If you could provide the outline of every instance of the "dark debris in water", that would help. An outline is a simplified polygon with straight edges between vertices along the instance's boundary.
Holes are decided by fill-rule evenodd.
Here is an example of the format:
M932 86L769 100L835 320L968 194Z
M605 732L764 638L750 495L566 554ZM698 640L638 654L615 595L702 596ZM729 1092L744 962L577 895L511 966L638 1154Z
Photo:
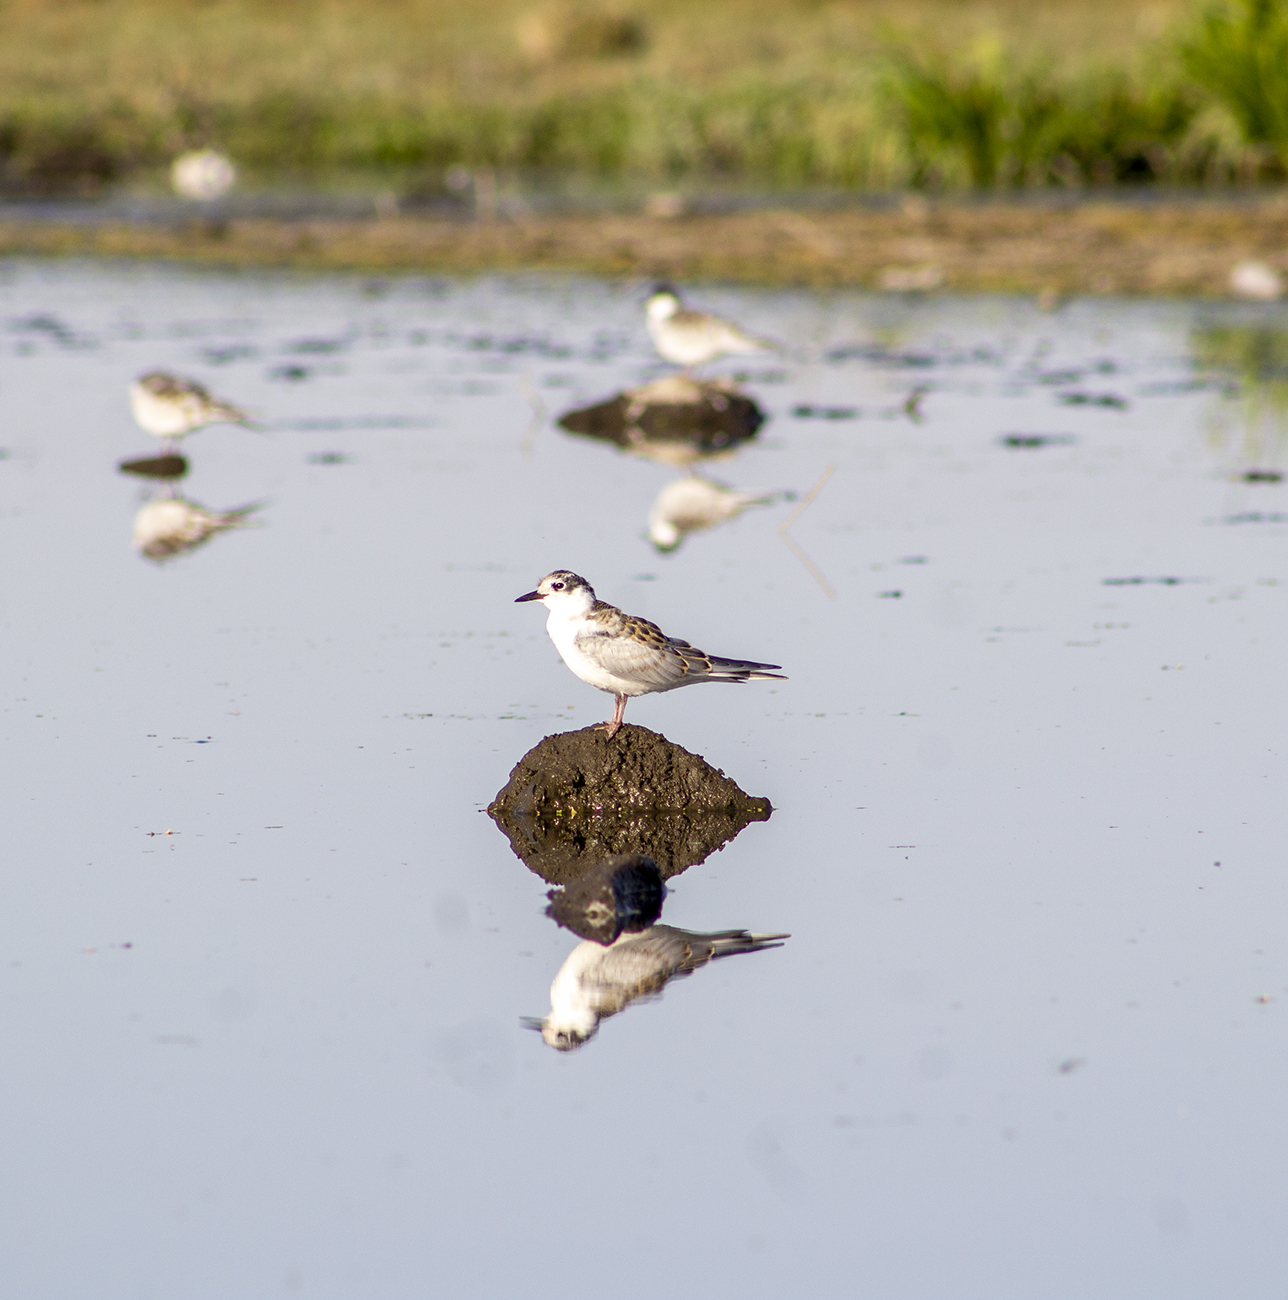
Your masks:
M1060 394L1057 399L1062 405L1075 406L1091 406L1125 411L1129 406L1128 400L1120 395L1109 393L1092 393L1079 391Z
M1242 481L1249 483L1280 483L1284 477L1282 471L1274 470L1251 469L1242 474Z
M861 417L861 411L859 407L819 406L803 404L795 406L792 410L792 415L799 419L847 420L857 419Z
M1228 397L1237 397L1239 393L1238 385L1228 380L1216 380L1204 378L1192 378L1183 380L1155 382L1141 385L1136 391L1142 396L1162 396L1179 395L1207 391L1217 391Z
M172 453L164 455L121 461L118 466L119 472L154 479L174 480L183 477L189 469L188 461L181 455Z
M1172 586L1187 583L1194 583L1206 581L1201 578L1188 578L1172 576L1133 576L1108 578L1102 580L1102 585L1117 586L1129 586L1151 584Z
M211 365L225 365L241 360L252 360L259 357L259 349L251 345L245 344L229 344L231 345L206 347L201 351L200 355L203 361Z
M1061 434L1031 434L1013 433L1003 435L998 439L1001 445L1008 448L1023 449L1031 449L1055 445L1066 445L1074 443L1076 439L1073 435Z
M346 350L349 345L349 339L303 338L292 343L287 350L293 353L302 354L329 355Z
M272 368L267 375L270 380L290 382L301 382L306 380L314 373L310 367L296 364L288 364Z
M1217 522L1230 525L1248 523L1279 523L1288 522L1288 513L1247 511L1226 516Z
M924 369L942 365L999 364L1001 356L991 349L983 346L964 350L920 351L900 351L878 344L853 344L836 347L827 352L826 359L832 363L859 359L877 367L893 369Z
M42 336L65 348L72 349L90 348L96 345L94 340L77 334L75 330L58 317L50 313L37 313L8 321L8 327L11 331Z
M506 835L514 852L529 868L554 885L573 882L607 858L626 853L643 854L656 862L664 878L677 874L723 847L753 821L767 820L773 811L768 799L750 797L719 770L649 729L626 723L611 740L602 729L589 728L547 737L517 763L487 812Z
M313 465L334 465L352 463L351 458L342 452L315 452L308 455L306 459L307 463Z
M574 356L574 349L566 344L553 342L546 338L527 336L496 337L491 335L448 335L444 341L474 352L492 352L504 355L531 355L546 359L563 360ZM596 354L612 355L617 349L612 349L607 340L599 339L592 345Z

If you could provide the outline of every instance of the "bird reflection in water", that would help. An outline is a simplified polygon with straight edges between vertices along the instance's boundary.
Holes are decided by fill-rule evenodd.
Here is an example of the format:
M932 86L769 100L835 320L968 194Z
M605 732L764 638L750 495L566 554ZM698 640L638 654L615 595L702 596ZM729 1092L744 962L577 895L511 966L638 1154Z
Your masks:
M246 525L249 515L260 507L257 503L226 511L211 511L177 494L164 495L148 501L136 514L133 527L133 538L136 549L148 559L163 561L194 550L219 533Z
M736 518L743 510L756 505L768 505L779 499L790 499L790 493L741 491L692 473L665 486L652 505L648 518L648 537L658 551L675 551L688 533L705 529Z
M162 482L166 485L161 492L144 503L135 516L133 527L134 546L144 557L161 562L196 549L219 533L247 525L248 517L261 506L256 503L225 511L211 511L179 494L178 481L186 475L189 465L185 458L172 452L160 456L123 462L117 467L121 472Z
M601 1021L636 1002L656 999L670 980L690 974L714 960L780 946L790 935L783 933L755 933L739 929L699 933L657 923L666 891L655 862L639 854L609 860L565 891L552 891L553 902L547 913L578 934L592 933L571 951L551 985L551 1012L543 1018L525 1018L523 1024L540 1031L546 1044L560 1051L572 1051L593 1038Z

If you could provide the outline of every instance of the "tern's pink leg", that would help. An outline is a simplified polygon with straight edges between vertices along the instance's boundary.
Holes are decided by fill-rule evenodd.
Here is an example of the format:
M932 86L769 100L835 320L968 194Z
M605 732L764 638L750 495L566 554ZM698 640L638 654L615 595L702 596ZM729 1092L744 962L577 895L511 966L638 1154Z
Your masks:
M612 719L601 725L610 739L617 733L623 723L624 711L628 697L619 693L615 698L615 710Z

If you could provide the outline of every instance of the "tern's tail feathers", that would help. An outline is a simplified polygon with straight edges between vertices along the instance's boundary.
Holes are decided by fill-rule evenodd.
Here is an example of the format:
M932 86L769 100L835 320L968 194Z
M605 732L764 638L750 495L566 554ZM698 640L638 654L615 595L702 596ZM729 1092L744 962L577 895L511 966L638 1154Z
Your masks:
M256 427L248 414L240 408L228 403L216 402L210 409L210 423L224 422L239 425L258 432L263 432Z
M712 944L712 959L748 952L758 951L767 948L782 946L784 941L791 937L789 933L755 933L744 930L736 930L707 935Z
M742 682L752 680L787 680L786 676L780 673L768 670L779 669L780 665L711 657L709 679L716 681Z
M773 340L753 336L736 327L728 326L722 341L722 351L732 355L752 355L780 351L782 346Z

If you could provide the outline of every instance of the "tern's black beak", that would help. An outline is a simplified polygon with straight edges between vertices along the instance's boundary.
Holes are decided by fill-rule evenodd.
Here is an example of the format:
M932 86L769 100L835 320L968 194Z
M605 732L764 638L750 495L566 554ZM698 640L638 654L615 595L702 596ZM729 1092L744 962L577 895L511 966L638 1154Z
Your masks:
M544 1020L539 1017L534 1017L524 1016L520 1018L520 1024L525 1028L540 1032L544 1026Z
M539 600L543 599L542 594L535 590L516 598L515 603L519 603Z

